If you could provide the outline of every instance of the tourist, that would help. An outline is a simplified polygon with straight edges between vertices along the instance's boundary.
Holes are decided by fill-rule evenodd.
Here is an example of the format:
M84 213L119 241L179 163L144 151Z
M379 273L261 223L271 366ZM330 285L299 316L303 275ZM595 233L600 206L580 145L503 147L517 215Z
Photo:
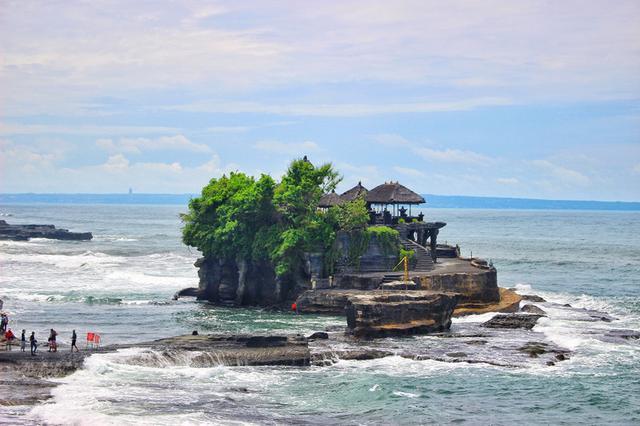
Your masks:
M8 329L6 332L4 338L5 336L7 350L11 351L11 346L16 338L14 334L11 329Z
M79 352L79 350L77 346L76 347L77 335L75 330L72 331L71 344L71 351L72 353L75 347L76 352Z
M30 342L31 355L34 356L36 355L37 347L37 341L35 337L35 333L33 330L29 338Z
M4 334L6 332L9 320L8 321L8 317L6 314L2 313L0 319L0 332Z
M56 339L57 333L54 329L50 329L50 334L48 339L49 345L49 352L57 352L57 346Z
M26 348L26 331L24 328L21 333L21 345L20 347L22 352L25 352Z
M294 313L298 314L298 310L297 305L295 302L293 304L292 302L291 309Z

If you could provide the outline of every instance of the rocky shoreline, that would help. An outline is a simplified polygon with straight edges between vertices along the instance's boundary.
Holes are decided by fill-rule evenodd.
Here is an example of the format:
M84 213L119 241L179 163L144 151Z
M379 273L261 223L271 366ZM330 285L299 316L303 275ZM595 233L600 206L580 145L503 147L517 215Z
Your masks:
M543 333L535 331L534 327L541 318L547 317L546 308L562 309L586 323L615 320L606 313L554 304L536 296L523 296L528 298L517 312L498 314L484 321L472 322L457 322L453 329L431 330L431 334L383 338L371 339L385 334L360 336L349 327L334 327L308 335L186 335L133 344L108 346L93 350L73 353L62 347L58 352L41 351L36 357L18 350L0 352L0 406L29 406L42 402L51 397L51 389L59 384L51 379L67 376L81 368L87 358L94 355L112 353L123 349L138 348L135 352L123 357L122 362L133 365L157 367L186 366L200 368L219 366L286 366L297 368L312 366L329 366L337 362L369 360L394 356L414 360L429 360L447 363L487 364L507 368L552 367L572 357L572 352L548 340ZM640 339L640 333L628 330L614 330L598 337L604 342L612 340L630 342ZM360 301L361 305L372 301L370 296ZM357 302L352 304L354 310L363 308Z
M28 224L22 225L12 225L3 220L0 220L0 240L23 241L27 241L32 238L41 238L61 240L84 241L92 240L93 236L91 232L72 232L66 229L57 228L53 225Z

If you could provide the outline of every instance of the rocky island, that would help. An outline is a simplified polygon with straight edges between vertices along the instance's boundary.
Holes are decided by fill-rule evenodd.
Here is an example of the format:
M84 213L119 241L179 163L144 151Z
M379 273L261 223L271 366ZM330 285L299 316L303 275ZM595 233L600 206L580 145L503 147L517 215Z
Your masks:
M412 207L426 202L423 197L397 182L386 182L370 190L360 184L339 195L334 190L341 178L329 163L316 167L306 157L294 161L278 184L270 176L264 175L257 179L238 172L212 180L203 188L201 196L190 201L188 213L184 215L183 241L204 253L194 265L198 268L199 286L182 290L175 297L188 296L227 306L291 306L300 313L346 314L350 332L356 336L371 337L435 332L449 329L452 316L497 311L516 312L521 298L512 291L498 287L496 268L482 259L461 257L459 247L438 244L437 237L446 223L426 220L423 213L412 215Z

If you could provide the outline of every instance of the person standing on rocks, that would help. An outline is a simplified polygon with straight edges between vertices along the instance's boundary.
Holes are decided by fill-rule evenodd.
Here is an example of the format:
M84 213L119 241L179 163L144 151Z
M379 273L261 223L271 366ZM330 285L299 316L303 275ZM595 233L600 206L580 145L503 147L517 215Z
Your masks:
M76 347L77 335L75 329L72 331L71 344L71 351L72 353L75 347L76 352L79 352L79 350L77 346Z
M24 328L21 333L21 344L20 349L21 347L21 352L25 352L26 348L26 331Z
M49 352L57 352L57 344L56 339L57 333L53 328L51 329L50 330L50 334L48 339L49 343Z
M8 324L8 317L6 314L2 313L0 319L0 330L3 335L6 332Z
M5 338L7 350L11 351L11 345L12 347L13 342L16 338L14 334L10 328L6 332L4 336Z
M30 343L31 355L34 356L36 355L37 347L37 341L35 337L35 333L33 330L30 336Z

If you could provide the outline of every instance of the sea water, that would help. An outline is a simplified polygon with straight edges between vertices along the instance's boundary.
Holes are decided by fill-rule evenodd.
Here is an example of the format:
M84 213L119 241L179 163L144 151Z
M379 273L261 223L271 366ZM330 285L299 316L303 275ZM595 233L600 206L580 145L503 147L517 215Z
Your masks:
M640 330L640 212L478 210L427 209L426 219L448 222L438 239L461 246L462 254L490 259L498 270L499 285L546 297L549 317L541 319L533 330L551 342L573 351L569 360L550 367L532 363L518 368L460 362L418 361L396 356L366 361L339 361L327 367L194 367L187 356L169 363L138 347L89 357L81 370L58 381L52 399L30 407L0 407L0 423L99 424L282 424L418 424L441 423L491 424L640 424L640 341L602 338L612 329ZM193 264L199 253L180 242L180 206L22 204L0 206L0 213L8 223L49 223L75 231L93 231L94 240L85 242L36 239L28 242L0 242L0 297L11 316L12 329L34 331L43 343L50 327L57 329L62 346L69 343L71 330L77 330L81 349L86 331L100 333L104 344L133 343L187 333L307 333L345 324L343 318L276 313L258 309L221 308L187 299L172 301L173 294L184 287L197 286L197 274ZM584 322L562 304L605 312L616 318L611 322ZM489 319L492 313L454 320L453 329ZM402 344L431 345L436 343L427 336L409 339Z

